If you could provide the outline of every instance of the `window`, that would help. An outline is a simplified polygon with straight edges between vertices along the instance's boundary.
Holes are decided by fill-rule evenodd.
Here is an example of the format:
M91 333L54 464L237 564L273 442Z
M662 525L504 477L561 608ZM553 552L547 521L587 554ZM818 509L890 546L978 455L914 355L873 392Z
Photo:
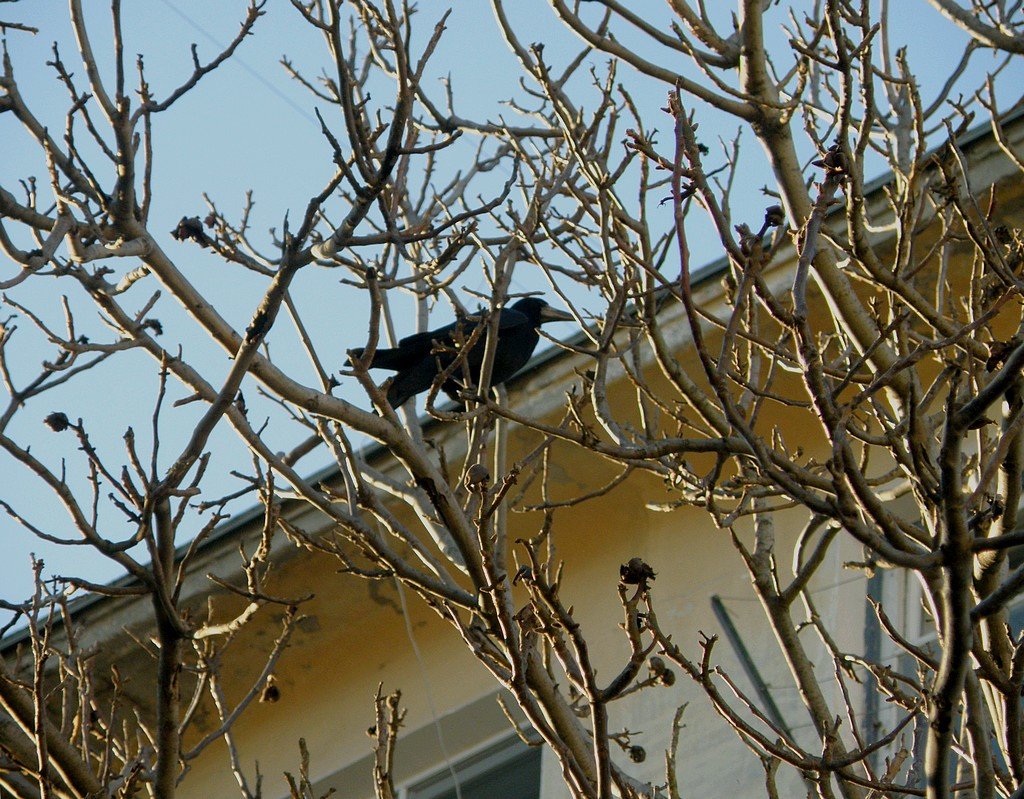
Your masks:
M917 579L908 573L907 578L908 584L906 589L907 619L904 631L909 641L920 646L933 655L938 655L937 633L934 624L925 610L922 589ZM1007 606L1007 619L1012 635L1019 636L1024 628L1024 595L1019 595L1010 600ZM1008 552L1008 567L1011 572L1024 563L1024 547L1017 546ZM904 653L901 657L903 663L913 664L913 659ZM913 673L913 665L908 673Z
M402 792L405 799L457 799L461 794L461 799L539 799L541 754L540 748L527 746L517 737L512 737L484 749L423 780L414 783ZM456 792L456 778L459 788Z
M901 630L909 642L917 646L937 660L941 654L934 623L925 607L922 587L917 578L909 574L904 574L905 616ZM908 777L912 783L923 787L923 770L925 739L923 731L927 722L923 712L919 711L905 737L913 741L913 756ZM891 644L886 647L889 655L887 662L898 672L909 677L918 677L919 668L917 659ZM1017 638L1024 629L1024 595L1012 599L1007 607L1007 621L1012 635ZM1024 547L1016 547L1008 553L1009 567L1011 571L1024 563ZM954 781L961 778L960 770L967 767L962 759L954 757L950 763L950 779ZM963 722L962 714L958 713L955 723L958 729ZM889 723L895 720L896 710L889 712ZM1002 756L996 746L995 757L1002 764ZM929 672L924 679L931 680L935 676ZM913 734L915 727L920 733Z
M540 799L541 748L527 746L510 728L509 719L498 704L496 692L491 692L479 697L431 722L405 732L399 739L393 777L398 799L458 799L459 793L463 799ZM367 746L363 755L314 782L313 794L320 797L333 790L332 799L371 799L375 794L372 779L374 759ZM510 708L522 728L526 727L525 719L516 714L517 708ZM458 780L459 792L455 791L452 770Z

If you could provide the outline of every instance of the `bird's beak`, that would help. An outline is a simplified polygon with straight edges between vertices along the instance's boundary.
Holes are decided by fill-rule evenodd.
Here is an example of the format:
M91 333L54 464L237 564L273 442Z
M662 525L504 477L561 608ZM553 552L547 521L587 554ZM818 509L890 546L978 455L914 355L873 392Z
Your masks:
M573 321L574 317L570 314L547 305L541 307L540 316L541 323L553 321Z

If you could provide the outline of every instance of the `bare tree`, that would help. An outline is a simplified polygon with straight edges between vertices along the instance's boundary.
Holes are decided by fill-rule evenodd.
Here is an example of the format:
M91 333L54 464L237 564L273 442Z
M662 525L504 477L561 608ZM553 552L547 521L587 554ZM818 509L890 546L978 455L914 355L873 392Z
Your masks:
M779 769L798 773L813 796L1019 796L1024 789L1023 640L1008 624L1008 606L1024 586L1024 566L1012 566L1024 465L1021 307L1023 236L1006 211L1023 168L1012 109L998 109L1000 78L1023 44L1019 3L932 1L963 33L947 74L920 85L892 28L890 4L823 0L808 8L741 0L735 14L674 0L655 22L646 4L550 2L564 30L583 42L579 54L557 56L525 41L501 0L491 0L497 26L520 65L525 89L502 120L463 116L425 80L446 25L388 1L292 0L293 12L323 39L325 71L316 79L287 58L283 64L314 105L333 160L301 215L266 237L251 230L250 205L234 220L211 201L204 217L188 209L170 235L262 279L265 293L243 331L191 281L151 223L155 122L257 33L263 3L251 4L231 45L158 97L139 58L130 89L120 2L112 2L112 64L97 59L80 1L69 3L79 53L74 68L56 51L51 65L69 94L63 133L47 128L5 56L0 113L26 130L48 166L46 181L0 177L0 243L12 263L4 289L56 278L66 294L90 300L110 331L102 342L79 336L81 305L65 300L63 330L30 304L6 300L53 348L36 373L26 375L10 319L0 339L0 368L10 400L0 419L0 446L60 499L81 543L117 562L131 579L111 587L40 575L34 597L10 608L30 621L30 664L8 664L0 676L7 789L21 796L173 795L192 758L223 737L243 797L261 794L231 745L231 723L266 689L303 597L272 597L262 584L274 534L340 563L359 579L397 579L445 619L512 698L556 760L573 797L674 796L678 713L663 786L637 776L630 735L609 729L609 706L686 673L766 767L766 795L776 796ZM622 565L620 595L629 656L611 680L598 680L587 640L560 590L562 569L550 546L558 509L613 490L645 471L672 487L670 507L699 506L730 537L781 648L814 735L800 740L715 664L712 637L690 653L658 619L653 566L638 558ZM47 426L78 441L81 480L32 453L23 411L65 383L89 385L102 363L142 353L160 380L149 453L127 431L123 457L92 446L85 422L54 411ZM579 376L558 419L508 404L492 378L513 283L527 273L541 279L581 324L570 350ZM67 584L107 596L146 595L157 634L156 718L117 728L119 695L98 697L64 599ZM879 603L878 626L915 666L908 672L841 646L808 587L840 541L860 546L855 573L905 575L919 586L937 649L908 640ZM198 614L182 598L202 540L213 531L229 498L199 502L212 432L226 422L254 458L244 493L265 505L262 543L242 560L242 582L217 581L245 601L236 615ZM428 355L427 413L466 434L453 458L427 445L413 407L392 408L370 369L376 352L399 338L399 309L411 301L421 333L444 304L461 320ZM363 388L365 403L338 397L339 358L311 335L297 299L306 273L338 269L351 299L369 308L369 329L340 378ZM245 700L229 708L219 685L218 656L265 605L283 607L281 633ZM186 311L197 332L233 358L223 380L160 343L154 284ZM588 493L559 500L546 487L557 441L620 465L620 476ZM703 133L717 118L755 138L773 176L762 201L752 199L741 135L715 149ZM244 384L305 431L288 453L277 452L240 397ZM389 796L398 699L377 697L378 795ZM508 511L529 501L519 482L536 482L545 523L537 539L510 541ZM690 252L694 229L712 230L723 257L720 288L694 275ZM185 436L164 429L166 384L182 385L201 412ZM279 513L283 496L319 510L331 534L310 536ZM199 702L213 703L221 724L191 750L181 742ZM386 445L409 479L397 480L361 457L362 436ZM871 691L899 710L881 733L862 728L861 709ZM307 480L295 464L318 445L332 454L336 480ZM290 325L309 364L271 357L270 339ZM511 464L506 439L513 423L536 433L536 448ZM812 667L818 648L833 658L837 692L825 692ZM798 508L805 521L799 536L776 535L778 512ZM469 135L480 141L474 160L453 169L452 147ZM56 540L5 498L1 507L35 537ZM482 272L488 286L475 309L459 288ZM183 542L184 520L213 509L193 543ZM650 110L635 86L655 83L663 110ZM996 150L1003 182L975 176ZM439 407L439 391L460 384L459 407ZM305 750L294 796L311 792ZM969 129L985 117L988 151ZM892 175L881 190L866 180L882 170ZM914 726L923 731L923 750L908 744ZM631 401L611 397L625 382ZM109 535L111 513L125 532Z

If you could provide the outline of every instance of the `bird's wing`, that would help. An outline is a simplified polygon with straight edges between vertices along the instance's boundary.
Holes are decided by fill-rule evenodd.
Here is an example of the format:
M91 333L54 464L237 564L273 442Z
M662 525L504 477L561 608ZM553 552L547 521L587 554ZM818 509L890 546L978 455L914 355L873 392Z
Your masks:
M422 353L424 355L429 354L433 347L433 342L447 343L452 341L452 334L461 327L464 336L470 335L474 329L485 317L479 316L458 320L440 328L410 335L400 340L396 348L403 351ZM517 326L529 322L528 318L522 312L507 308L501 311L499 318L499 330Z
M442 342L450 341L452 335L458 324L457 322L433 330L410 335L400 340L396 348L404 352L415 353L417 357L423 357L429 354L433 348L433 342L437 341Z
M370 368L381 368L399 371L412 368L420 362L429 359L434 348L434 342L450 340L451 333L456 325L452 324L435 330L413 334L400 340L396 347L388 349L378 349L375 353Z
M442 344L452 344L455 331L461 327L463 335L468 337L472 332L477 322L464 319L436 329L410 335L401 339L395 348L377 350L370 368L382 368L396 370L410 369L420 362L430 358L433 351L435 342ZM529 323L528 317L517 311L510 309L504 309L499 318L498 331L506 331Z

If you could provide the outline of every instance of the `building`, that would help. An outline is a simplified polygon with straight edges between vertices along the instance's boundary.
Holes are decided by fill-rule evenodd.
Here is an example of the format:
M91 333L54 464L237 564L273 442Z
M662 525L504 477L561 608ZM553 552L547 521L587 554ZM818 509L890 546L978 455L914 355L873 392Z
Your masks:
M298 772L300 738L306 741L315 796L333 787L341 799L364 799L372 795L372 743L365 732L374 722L373 698L378 687L401 690L407 713L397 747L395 779L404 799L438 799L461 794L461 798L553 799L567 795L557 761L549 750L523 744L497 701L502 691L456 633L421 600L389 579L367 580L338 573L339 563L296 547L279 535L270 556L275 568L267 592L282 598L315 594L298 609L302 617L273 669L275 701L253 702L231 727L232 743L250 785L258 762L265 797L287 796L283 772ZM716 529L705 509L690 505L671 506L675 495L656 477L636 472L614 488L579 504L555 509L557 557L567 564L561 594L585 632L599 677L617 674L629 656L617 589L620 565L637 556L655 569L654 596L660 620L691 657L699 657L699 632L720 636L714 660L797 739L815 740L799 695L728 534ZM608 729L630 731L629 746L642 748L647 758L628 767L637 778L664 783L663 757L677 709L684 706L677 779L687 795L754 795L764 783L763 765L718 717L701 688L680 673L673 683L628 696L614 706ZM835 645L895 665L901 656L881 638L866 596L890 597L907 611L900 626L923 646L911 586L845 567L862 556L853 539L839 537L810 585L819 614L839 633ZM95 649L96 674L117 663L124 700L145 716L151 711L152 657L146 653L151 615L147 598L120 597L86 600L75 608L84 647ZM237 585L241 580L238 545L251 552L259 541L264 511L256 508L224 525L205 541L184 594L198 606L212 600L226 619L245 604L206 579L207 572ZM285 610L269 608L246 625L220 659L219 679L228 704L239 703L259 680ZM538 418L554 417L564 408L564 393L585 363L568 354L548 351L508 388L510 405ZM558 443L546 479L553 503L596 491L616 478L618 467L568 444ZM1017 171L985 132L964 138L976 195L994 186L1008 219L1022 216ZM217 740L191 761L181 784L182 797L228 796L238 790L224 743ZM806 428L807 410L782 408L771 411L796 444L819 446ZM427 433L453 464L463 456L462 427L434 423ZM322 534L326 519L298 502L287 502L281 512L290 524L312 536ZM814 671L825 694L836 700L840 690L831 653L819 646ZM541 435L512 424L509 430L509 463L537 446ZM515 537L535 536L545 521L542 511L512 513L509 527ZM887 710L866 694L853 697L866 731L884 723ZM200 705L186 750L220 725L209 703ZM774 516L778 537L790 551L803 520L795 511ZM385 475L401 480L400 467L383 447L366 450L365 461ZM721 265L709 267L697 291L711 305L721 292ZM690 332L680 315L671 346L685 364ZM611 383L611 403L630 403L629 382L623 374ZM792 280L793 254L787 254L768 275L774 281ZM25 633L9 637L4 652L12 659ZM1019 145L1024 128L1017 117L1006 125ZM885 182L878 182L871 197L881 206ZM535 485L526 496L536 505ZM330 482L331 471L315 477ZM798 775L781 778L798 785Z

